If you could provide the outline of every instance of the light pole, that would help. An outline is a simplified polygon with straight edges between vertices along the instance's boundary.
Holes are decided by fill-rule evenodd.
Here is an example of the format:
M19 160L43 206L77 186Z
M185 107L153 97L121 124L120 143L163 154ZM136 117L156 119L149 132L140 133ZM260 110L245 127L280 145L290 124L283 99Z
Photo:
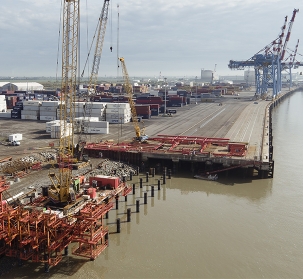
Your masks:
M167 78L164 78L165 82L165 86L164 84L165 88L165 93L164 96L165 94L164 103L164 115L166 115L166 82Z
M197 76L195 77L196 81L196 89L195 100L196 105L197 103Z

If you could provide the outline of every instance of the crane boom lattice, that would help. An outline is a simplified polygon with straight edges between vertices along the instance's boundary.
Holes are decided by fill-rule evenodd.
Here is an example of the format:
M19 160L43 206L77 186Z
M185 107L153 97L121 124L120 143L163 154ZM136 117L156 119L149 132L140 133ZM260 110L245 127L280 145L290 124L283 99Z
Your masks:
M141 131L138 120L136 110L134 101L132 95L133 95L132 88L131 84L130 84L128 72L126 67L124 58L123 57L119 58L120 62L121 62L123 75L125 83L125 90L128 96L128 100L130 105L132 117L132 123L133 121L136 136L136 140L141 141L143 141L147 139L147 137L144 133L144 130Z

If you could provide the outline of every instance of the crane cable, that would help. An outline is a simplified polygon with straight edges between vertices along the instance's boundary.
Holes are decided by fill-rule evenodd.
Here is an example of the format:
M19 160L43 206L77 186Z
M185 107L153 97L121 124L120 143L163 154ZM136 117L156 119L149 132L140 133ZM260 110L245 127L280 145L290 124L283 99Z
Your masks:
M57 44L58 42L57 47L57 51L56 68L56 78L55 80L57 84L58 81L58 75L59 59L60 43L61 39L60 41L61 35L61 28L62 16L63 4L63 0L61 0L60 15L59 22L58 39Z

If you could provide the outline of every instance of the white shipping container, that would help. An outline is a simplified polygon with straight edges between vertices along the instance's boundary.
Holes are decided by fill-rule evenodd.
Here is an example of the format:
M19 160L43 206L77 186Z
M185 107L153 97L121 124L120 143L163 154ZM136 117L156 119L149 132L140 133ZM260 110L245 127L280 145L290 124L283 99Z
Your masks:
M26 120L38 120L38 116L32 115L21 115L21 119Z
M43 121L47 121L56 120L56 116L50 116L40 115L40 120Z
M23 106L40 106L41 105L41 101L36 100L32 100L28 101L24 100L26 101L23 101Z
M11 112L0 112L0 118L11 118Z
M109 128L102 128L90 127L92 128L88 128L84 129L84 133L88 133L101 134L109 134Z
M46 127L49 127L55 124L59 124L59 126L61 122L63 126L64 122L65 121L58 120L54 120L52 121L44 123L46 124Z
M40 112L45 111L51 111L56 113L58 108L57 106L41 106L40 108Z
M105 108L106 103L98 102L86 102L85 105L86 108L93 109L101 109Z
M86 102L74 102L74 106L77 108L80 107L80 108L84 107L85 103Z
M118 108L122 108L129 109L130 107L129 103L107 103L107 109Z
M57 116L56 112L50 111L40 111L40 116L55 116L56 117ZM56 119L55 117L54 121Z
M13 141L18 141L22 140L22 134L10 134L8 138L10 142Z
M43 107L58 107L61 102L59 101L43 101L42 104Z
M109 113L124 114L129 113L127 114L131 113L131 109L129 108L130 109L120 108L107 108L106 110L106 114Z
M21 115L31 115L38 116L39 114L39 109L38 111L34 110L30 110L26 111L25 110L21 110Z
M31 106L27 105L23 105L23 110L28 111L36 111L34 110L39 111L40 110L40 106L33 105Z
M106 121L84 121L84 126L88 127L101 128L105 128L109 127L109 123Z

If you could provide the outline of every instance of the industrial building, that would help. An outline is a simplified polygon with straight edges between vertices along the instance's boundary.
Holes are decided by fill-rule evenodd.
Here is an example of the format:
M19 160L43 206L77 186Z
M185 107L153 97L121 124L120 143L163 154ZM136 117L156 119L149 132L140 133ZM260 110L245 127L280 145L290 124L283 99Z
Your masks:
M44 90L44 86L42 84L35 82L10 82L4 81L6 82L0 82L0 91L25 91L29 92L36 90Z

